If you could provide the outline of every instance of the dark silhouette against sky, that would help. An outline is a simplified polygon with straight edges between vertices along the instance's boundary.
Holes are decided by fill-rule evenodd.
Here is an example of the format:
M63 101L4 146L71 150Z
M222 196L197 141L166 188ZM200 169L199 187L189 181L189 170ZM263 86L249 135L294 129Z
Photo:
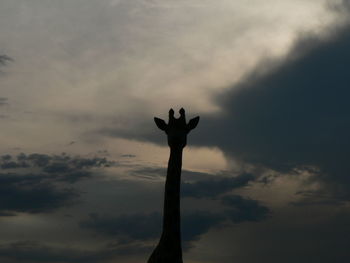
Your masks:
M185 110L181 108L179 118L175 118L173 108L169 112L169 121L167 125L164 120L158 118L154 118L156 124L158 128L166 133L168 144L170 148L170 154L167 171L165 186L163 220L163 228L161 237L159 242L148 261L148 263L182 263L181 229L180 218L180 191L182 162L182 152L187 143L187 134L196 127L199 121L199 117L193 118L187 124L185 114Z
M0 263L94 263L159 261L161 257L172 254L175 262L197 263L311 263L350 262L348 243L350 215L350 168L348 160L350 153L350 88L350 0L297 1L293 0L215 0L78 0L72 1L2 0L0 4L0 243ZM186 108L188 120L192 112L201 116L200 127L188 134L183 119L170 118L169 124L156 118L159 127L167 132L168 142L151 120L154 115L166 119L168 108ZM182 126L175 134L169 128ZM187 136L190 144L183 150ZM166 164L170 148L169 170Z

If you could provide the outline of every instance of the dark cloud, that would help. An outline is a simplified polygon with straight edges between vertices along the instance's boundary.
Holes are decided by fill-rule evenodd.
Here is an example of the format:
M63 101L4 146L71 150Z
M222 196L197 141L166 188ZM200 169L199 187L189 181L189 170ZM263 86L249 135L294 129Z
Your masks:
M6 65L7 62L13 61L14 60L10 57L6 55L0 55L0 66L2 66Z
M121 238L125 242L144 241L159 238L161 233L162 219L161 213L156 212L148 214L140 214L124 215L117 217L105 216L101 216L97 214L91 214L88 220L80 222L80 227L91 229L97 233L109 236L115 236ZM198 240L200 236L208 231L212 227L223 221L223 216L219 214L215 214L208 212L197 211L193 213L184 213L182 216L182 237L185 247L190 247L190 242Z
M15 213L7 212L0 212L0 217L6 217L15 216L16 214Z
M112 162L105 159L96 157L92 158L84 158L77 156L70 156L66 154L57 155L37 154L39 153L27 154L22 153L14 157L8 154L4 155L0 158L0 166L2 170L7 172L0 173L0 216L14 215L18 212L33 213L39 213L50 212L64 206L73 204L79 196L79 191L73 188L64 187L65 183L73 184L78 181L92 176L92 169L111 166Z
M185 246L190 247L190 242L195 241L200 239L201 235L205 234L212 228L219 225L223 221L225 220L225 215L220 213L214 213L206 211L196 211L190 213L188 212L183 215L181 219L182 233L182 238Z
M348 237L350 233L349 221L350 217L348 208L345 212L340 212L339 207L328 207L321 211L318 206L316 210L309 207L284 207L279 209L270 220L266 220L257 224L242 224L237 227L231 228L226 228L221 231L222 236L210 244L212 250L211 255L206 256L209 262L216 262L231 263L233 258L235 262L256 263L262 262L277 263L282 262L292 263L296 262L301 263L319 263L342 262L348 262L350 258L348 251ZM219 260L217 251L220 251L224 247L228 256L224 257Z
M162 216L159 212L154 212L149 214L140 214L124 215L117 217L105 216L101 216L95 213L91 214L90 215L89 219L81 222L80 226L84 228L90 228L100 234L112 236L120 236L124 241L128 240L131 242L135 240L141 240L143 241L157 238L161 235ZM208 212L197 211L192 213L184 213L182 216L182 238L185 243L199 239L200 235L208 231L211 227L216 225L225 218L221 215Z
M225 205L230 207L231 209L227 211L227 214L234 223L238 223L248 221L253 221L257 222L265 219L270 214L270 210L266 207L260 204L257 200L247 199L241 196L237 195L232 195L230 196L226 196L222 198L222 203Z
M27 174L23 176L19 176L14 174L0 174L0 215L4 216L13 214L13 212L39 213L52 211L63 206L71 204L74 199L80 195L72 189L60 189L50 183L44 183L44 177L40 176Z
M80 227L92 229L97 232L104 235L116 236L120 236L132 240L146 240L154 238L158 236L160 232L161 219L161 215L156 212L149 214L142 214L122 215L117 217L107 216L102 216L96 213L89 214L89 219L84 221L80 222Z
M218 146L224 151L226 155L260 167L265 167L282 172L289 172L295 169L312 169L316 171L313 179L319 182L326 188L335 195L350 200L350 167L348 159L350 155L350 105L349 101L350 93L349 85L350 81L350 26L342 28L337 27L335 32L324 38L313 36L304 37L298 41L288 55L282 60L274 63L268 62L261 65L232 89L217 98L217 104L222 106L223 112L219 115L212 115L202 116L201 127L192 141L199 145Z
M123 245L117 244L108 244L107 246L94 250L72 249L74 248L52 246L33 241L19 241L17 242L9 243L0 245L0 259L4 262L14 263L21 262L35 263L39 262L50 263L60 263L64 262L69 263L96 263L115 258L116 256L132 254L138 254L148 252L151 248L148 247L141 244Z
M221 172L217 174L213 174L198 172L193 171L184 169L182 172L183 181L181 185L181 196L185 197L202 198L214 198L222 194L224 194L235 189L241 188L248 185L249 182L255 181L258 178L252 174L248 173L238 174L234 172L230 173L229 171ZM158 167L142 167L130 171L130 174L137 177L147 179L165 178L167 170L166 168Z
M182 234L182 238L184 242L184 248L190 248L193 241L197 240L210 229L217 226L226 221L230 221L234 223L239 223L249 221L260 221L265 219L270 212L268 208L260 204L258 201L244 198L239 196L227 196L222 199L222 202L228 209L222 212L196 211L191 212L185 211L181 215ZM154 239L160 236L162 221L162 215L157 212L147 214L139 214L123 215L115 217L113 216L102 216L96 213L90 214L89 218L80 222L80 227L90 229L100 234L110 236L115 236L131 242L138 240L144 241Z
M70 156L64 153L60 155L50 155L34 153L29 155L21 154L16 158L19 160L24 161L26 160L37 166L41 167L45 167L48 171L52 173L61 172L61 169L81 169L97 167L107 167L114 163L104 158L95 157L91 158L85 158L78 156ZM61 168L64 166L65 168Z
M350 27L348 23L329 27L329 33L322 35L304 34L296 42L289 54L278 60L266 60L261 62L251 73L246 75L239 83L216 98L216 104L221 106L222 111L218 114L202 114L198 129L191 135L190 142L196 145L218 147L223 150L227 157L237 159L255 166L272 169L281 172L289 172L295 169L319 169L314 178L332 193L350 200L350 167L348 159L350 155L350 105L349 101L350 93L349 85L350 81ZM165 145L166 139L159 134L150 119L146 124L142 119L139 126L147 129L118 130L112 127L103 128L99 132L106 135L146 140ZM343 1L338 7L349 15L349 1Z
M197 182L189 183L183 182L181 188L182 196L186 197L205 198L212 198L217 196L228 192L234 189L240 188L245 186L256 177L251 174L246 173L233 177L228 177L217 179L202 180Z
M51 155L35 153L31 154L26 154L22 153L16 156L8 155L3 155L0 160L0 166L3 170L23 168L27 168L38 169L37 173L45 175L50 178L57 180L69 182L73 183L81 179L92 176L90 170L96 168L108 167L115 164L115 163L104 158L94 157L90 158L86 158L78 156L71 156L64 153L60 155Z
M340 0L340 2L338 1L332 2L330 0L327 4L330 10L337 12L338 14L342 14L346 16L347 19L349 14L350 8L350 1L348 0Z

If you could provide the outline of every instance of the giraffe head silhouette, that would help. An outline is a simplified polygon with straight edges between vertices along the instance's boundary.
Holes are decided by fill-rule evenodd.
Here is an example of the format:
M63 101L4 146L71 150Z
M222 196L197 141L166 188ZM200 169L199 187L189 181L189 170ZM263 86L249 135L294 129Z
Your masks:
M175 147L184 148L187 143L187 135L190 131L196 127L199 121L199 116L192 119L187 123L186 122L185 111L182 107L179 111L180 115L179 119L174 117L174 110L170 108L169 115L169 120L167 125L164 120L156 117L155 116L154 120L158 128L165 132L167 135L168 140L168 144L170 148Z

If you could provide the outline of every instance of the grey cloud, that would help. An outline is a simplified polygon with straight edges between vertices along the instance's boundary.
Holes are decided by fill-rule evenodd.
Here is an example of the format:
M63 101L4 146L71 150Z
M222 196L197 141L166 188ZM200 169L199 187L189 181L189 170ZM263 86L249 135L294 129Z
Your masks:
M181 187L182 196L186 197L205 198L213 198L217 196L228 192L234 189L240 188L246 186L249 182L254 180L256 177L251 174L246 173L233 177L229 177L218 179L203 180L192 183L188 183L184 182Z
M348 0L340 0L340 2L336 1L337 2L332 2L330 1L327 3L329 8L334 11L338 13L338 14L342 14L346 16L348 16L350 8L350 1Z
M90 229L100 234L117 237L123 240L123 242L131 243L135 241L143 241L155 239L159 237L161 233L162 217L160 213L156 212L148 214L141 214L123 215L118 217L106 216L101 216L97 214L91 214L88 220L80 222L80 227ZM191 242L198 240L200 236L219 223L224 219L223 215L207 212L197 211L192 213L184 213L182 216L182 237L184 244L184 249L192 247Z
M166 168L160 167L139 167L141 168L134 169L130 171L130 174L134 176L139 177L145 178L152 179L160 177L164 177L166 174Z
M158 238L160 234L162 219L161 213L156 212L148 214L140 214L124 215L116 217L106 216L101 216L95 213L91 214L87 220L80 222L80 226L83 228L91 229L101 234L111 236L117 236L122 237L125 243L127 241L132 242L135 240L139 240L143 241ZM224 219L224 215L207 212L198 211L191 213L186 212L182 216L182 240L186 243L196 240L204 233Z
M185 213L182 217L181 221L182 229L182 239L184 243L185 248L189 249L192 245L191 242L195 241L200 239L201 235L205 234L212 228L220 224L225 218L224 214L208 212L209 211L196 211L191 213Z
M322 188L318 190L307 190L299 191L295 194L300 196L301 198L297 201L290 202L290 205L297 206L319 206L346 205L347 201L345 201L350 199L350 193L346 191L337 191L336 189L332 189L332 186L328 186Z
M33 213L46 213L74 203L80 195L79 191L73 188L68 188L59 184L72 184L86 178L90 178L93 174L92 169L107 167L114 163L103 158L94 157L92 158L85 158L78 156L72 156L65 154L60 155L34 154L26 154L22 153L14 157L8 154L4 155L0 158L0 166L2 170L7 172L0 173L0 216L14 215L18 212Z
M187 249L191 248L194 241L199 240L201 236L213 228L226 221L230 221L233 223L238 223L250 221L257 222L265 219L271 211L268 208L262 205L257 201L237 196L227 196L222 199L222 203L228 208L221 212L199 211L184 211L182 214L182 238L184 242L184 248ZM80 227L92 230L97 233L104 235L117 237L132 242L139 240L144 241L154 239L160 236L162 218L161 214L157 212L147 214L143 213L117 216L110 216L106 215L102 216L96 213L90 214L89 218L80 222Z
M39 213L52 211L63 206L71 204L74 199L80 195L72 189L59 189L52 184L43 182L44 177L28 174L23 176L19 176L12 174L0 174L0 211L2 215L10 215L14 212Z
M218 147L223 150L228 158L233 158L258 167L268 168L281 172L292 172L295 168L303 169L315 168L319 170L313 179L321 183L323 188L327 189L335 195L349 200L350 170L348 159L350 155L350 117L349 89L350 77L349 71L350 65L350 27L348 23L342 26L338 25L329 28L329 32L323 36L310 34L301 36L289 53L279 60L264 60L251 73L246 75L238 84L224 92L216 98L216 104L220 106L222 110L219 114L201 114L201 123L191 136L190 143L200 146ZM143 116L139 126L149 128L124 130L111 127L102 128L99 132L106 135L145 140L164 145L166 141L165 137L159 136L150 118L145 125ZM341 7L348 11L349 1L343 1Z
M117 244L108 244L104 247L98 248L96 250L72 249L74 248L52 246L33 241L19 241L11 243L0 244L0 259L5 260L5 262L13 263L22 262L31 263L35 262L60 263L64 262L71 263L92 263L105 262L105 260L111 260L119 255L138 254L148 252L150 248L141 244L134 244L125 246Z
M34 165L41 167L45 167L48 171L53 173L58 172L62 169L66 169L70 168L75 169L80 169L98 167L106 167L110 166L113 162L105 160L107 158L92 157L94 158L86 158L78 156L70 156L64 153L60 155L50 155L34 153L29 155L21 154L16 158L22 161L25 160L30 161ZM67 166L67 168L62 168L62 166ZM57 165L57 169L55 169L55 165Z
M183 180L188 181L192 183L200 181L213 180L216 182L214 179L215 177L217 181L224 180L225 178L236 177L236 183L242 180L243 181L249 178L252 180L256 177L252 174L246 173L239 174L236 172L228 170L224 170L214 174L210 173L200 172L186 169L182 169L182 176ZM133 175L144 175L161 177L165 177L167 172L167 167L147 166L139 166L135 165L135 168L129 171Z
M140 240L146 240L154 238L159 235L161 220L161 215L156 212L149 214L142 214L122 215L117 217L107 216L102 216L96 213L90 214L88 219L84 221L80 222L80 226L84 228L92 229L97 232L104 235L117 236L121 236L125 238Z
M8 161L12 159L12 156L8 154L1 156L1 159L5 161Z
M86 158L78 156L71 156L66 154L56 155L38 154L40 153L26 154L22 153L16 156L3 155L0 161L0 167L4 170L22 168L28 168L39 169L39 173L53 179L73 183L77 181L91 176L90 170L94 168L99 168L108 167L116 163L105 158L94 157L90 158Z
M349 211L341 211L337 208L333 209L329 207L325 208L322 212L319 209L315 210L308 207L288 207L288 210L282 209L281 213L277 216L279 220L270 220L260 224L252 224L240 229L236 228L234 233L231 234L230 241L235 247L235 259L239 262L255 263L262 262L266 262L277 263L282 261L289 263L297 262L304 263L319 263L342 262L348 262L350 258L348 251L348 243L347 239L350 233L349 222ZM224 262L230 263L230 258Z
M22 162L21 163L12 161L6 161L1 164L1 169L5 170L8 169L25 168L29 166L26 163Z
M246 173L236 175L236 173L232 173L231 177L229 177L230 171L226 172L224 177L221 171L218 175L193 171L184 169L182 172L182 176L183 180L181 187L181 194L183 197L204 198L214 198L218 196L226 193L235 189L241 188L248 185L248 183L253 181L257 178L254 174ZM165 178L166 174L166 168L156 167L144 167L136 169L130 171L131 175L143 178L150 179L158 178L162 177Z
M217 98L217 102L222 108L224 112L220 115L208 115L202 117L201 128L193 139L197 145L219 146L228 157L232 157L257 166L267 167L282 172L289 172L296 168L318 170L313 178L335 196L349 200L350 184L349 167L350 145L350 105L349 101L350 91L349 87L350 77L348 69L350 65L350 28L348 24L323 40L315 36L300 39L285 59L272 65L268 63L260 66L265 70L262 74L259 67L231 90ZM212 131L215 126L216 136L206 131ZM266 67L271 69L266 71Z
M130 174L134 176L144 177L151 178L159 177L163 177L165 178L167 172L167 168L163 167L155 167L146 166L142 167L138 167L130 171ZM182 177L186 180L196 181L201 180L211 179L215 175L207 173L193 171L185 169L183 169L182 172Z
M0 217L6 217L15 216L16 214L15 213L7 212L2 212L1 210L0 215Z
M222 197L222 203L227 206L231 208L227 213L229 217L234 223L238 223L248 221L253 221L257 222L265 219L270 214L270 210L265 206L261 205L257 200L247 199L241 196L237 195L233 195L229 196Z
M13 61L14 60L10 57L6 55L0 55L0 66L4 66L8 63L7 62Z

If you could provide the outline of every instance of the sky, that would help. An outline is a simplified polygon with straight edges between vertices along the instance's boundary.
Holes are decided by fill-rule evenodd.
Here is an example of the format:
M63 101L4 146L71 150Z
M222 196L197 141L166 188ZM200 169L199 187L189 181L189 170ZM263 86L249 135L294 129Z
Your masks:
M69 0L51 1L29 0L1 0L0 9L0 261L7 263L79 263L146 262L160 237L164 185L169 152L165 134L158 130L153 120L154 115L166 120L170 107L177 111L184 106L188 117L201 116L198 127L190 133L184 153L181 193L183 259L188 263L280 263L313 263L348 262L350 258L347 245L350 232L350 166L347 158L350 154L350 107L348 102L350 77L350 0L236 0Z

